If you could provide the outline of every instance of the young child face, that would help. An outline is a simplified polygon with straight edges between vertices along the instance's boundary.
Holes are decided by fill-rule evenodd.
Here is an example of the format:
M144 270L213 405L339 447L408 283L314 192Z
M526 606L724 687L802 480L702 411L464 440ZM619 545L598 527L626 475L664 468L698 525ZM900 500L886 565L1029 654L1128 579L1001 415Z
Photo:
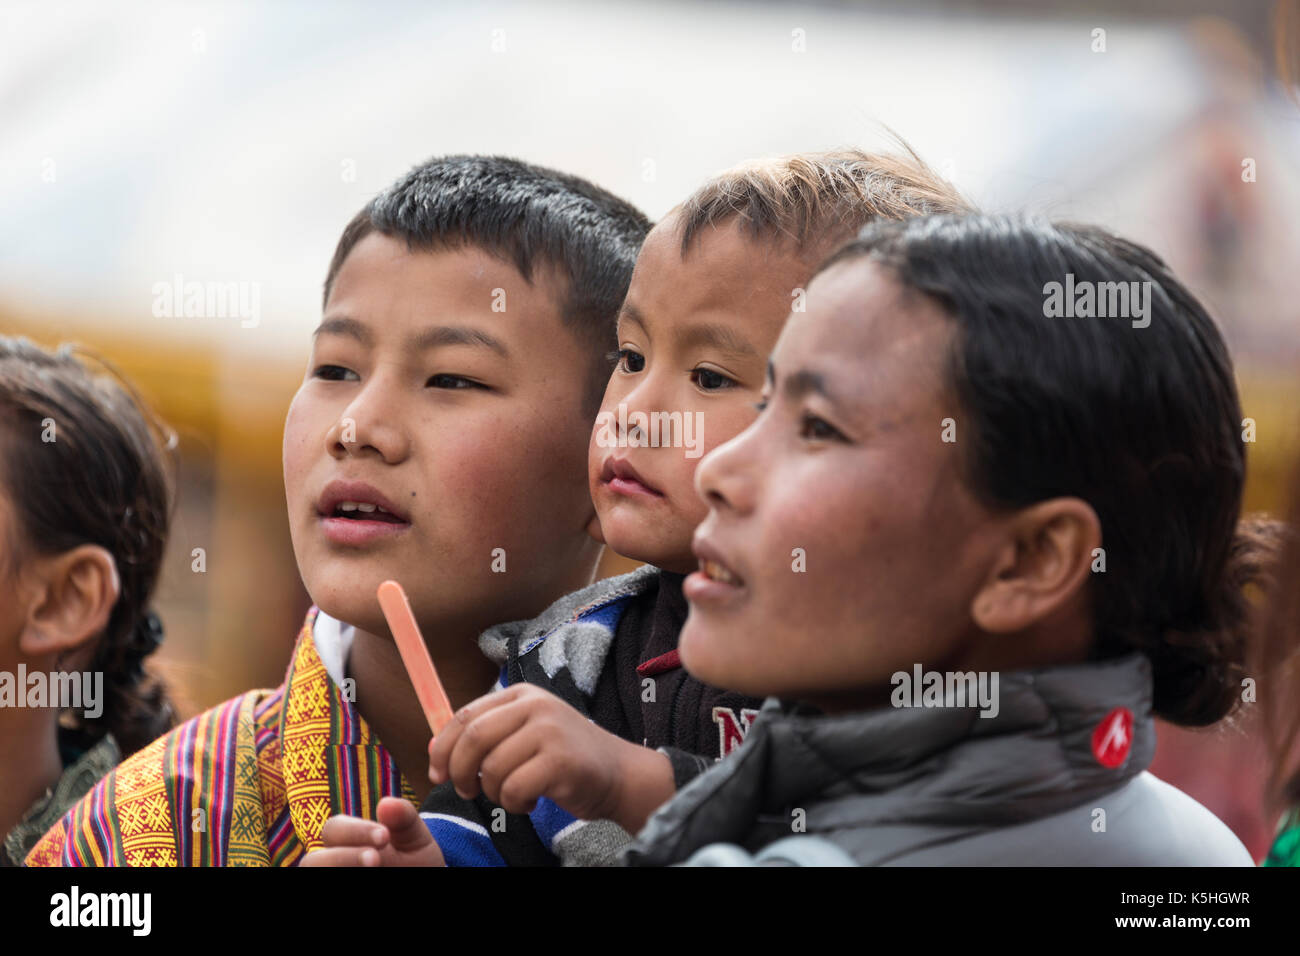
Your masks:
M766 358L790 310L794 291L805 283L815 267L794 250L745 236L735 220L703 230L686 257L682 257L678 217L671 214L650 232L639 255L618 324L619 360L607 387L589 449L588 466L591 493L605 542L617 553L682 574L698 566L690 550L691 534L707 510L694 487L694 472L701 455L737 434L754 419L763 381ZM636 432L637 417L657 414L677 414L683 427L659 427L656 447L655 430Z
M981 581L977 557L989 518L959 478L960 445L941 441L944 418L963 419L944 386L944 366L954 326L937 305L917 294L906 294L882 269L859 261L834 266L811 282L806 313L792 315L773 353L768 406L753 426L701 463L697 481L711 508L694 541L703 567L684 583L691 610L679 642L684 665L699 679L743 693L820 700L850 700L918 661L936 667L958 658L974 635L968 609Z
M355 245L336 277L305 377L287 416L284 444L285 481L292 537L300 572L314 602L331 615L376 633L387 633L376 597L377 585L391 577L403 584L418 618L478 630L495 622L532 616L557 595L583 583L573 572L596 553L584 530L591 516L582 457L590 423L581 408L590 358L560 320L556 285L543 273L530 285L513 267L476 248L409 252L404 241L373 233ZM369 502L390 512L358 510L339 510L340 501ZM494 290L505 290L505 311L492 311L501 298Z

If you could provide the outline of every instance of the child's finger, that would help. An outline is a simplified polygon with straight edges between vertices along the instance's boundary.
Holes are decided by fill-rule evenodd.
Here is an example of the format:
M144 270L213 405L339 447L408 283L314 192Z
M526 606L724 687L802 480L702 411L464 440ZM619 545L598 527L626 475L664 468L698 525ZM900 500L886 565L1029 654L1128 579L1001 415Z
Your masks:
M446 760L465 726L480 713L514 700L518 693L513 686L503 691L487 694L473 701L456 711L451 721L431 740L429 748L431 776L435 766L445 779ZM436 784L442 780L433 780Z
M447 772L458 793L466 799L472 799L480 790L478 775L484 758L502 741L514 733L527 722L531 710L524 701L499 707L477 716L461 733L447 763Z
M385 826L376 822L353 816L335 815L326 820L321 832L321 838L326 847L383 847L389 840L389 833Z
M417 851L434 842L432 835L419 816L418 811L406 799L399 797L385 797L380 800L376 807L376 818L387 829L392 848L400 853Z
M430 779L435 783L441 783L447 779L447 763L449 757L468 724L472 723L479 715L515 701L519 693L514 686L503 691L486 695L466 705L456 712L453 718L431 742L429 749L430 763Z
M373 847L352 847L336 847L312 850L304 856L298 865L308 867L377 867L382 863L379 851Z
M545 745L543 735L536 726L524 728L506 737L483 758L479 768L479 782L483 792L492 802L497 802L502 783L516 770L539 754ZM539 791L534 797L543 795Z
M555 762L544 756L536 756L514 769L501 784L494 802L505 809L508 813L527 813L534 809L537 799L547 793L552 784L556 767Z

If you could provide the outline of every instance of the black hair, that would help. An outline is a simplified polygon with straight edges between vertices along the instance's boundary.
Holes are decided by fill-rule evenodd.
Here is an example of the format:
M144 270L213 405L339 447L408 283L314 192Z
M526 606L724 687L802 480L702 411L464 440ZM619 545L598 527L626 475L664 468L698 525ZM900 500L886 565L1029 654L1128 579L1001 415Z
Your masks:
M324 285L323 303L327 303L337 274L353 247L372 231L403 239L412 251L476 246L511 263L529 282L540 263L556 268L567 284L566 298L558 304L564 321L591 350L593 403L598 403L612 368L609 354L616 344L615 319L627 291L636 257L652 223L633 205L577 176L505 157L458 155L431 159L417 166L365 206L345 228L332 259Z
M162 640L162 625L150 605L161 568L174 500L172 433L149 410L127 381L102 359L98 361L109 374L95 375L77 357L83 351L65 344L52 353L25 339L0 337L0 479L15 505L16 540L3 541L4 575L14 575L29 554L54 555L86 543L103 546L113 557L121 588L105 628L96 643L90 670L104 672L106 698L99 718L68 712L68 750L76 753L110 732L126 756L171 729L176 715L164 685L142 667ZM53 441L42 440L47 422L53 421Z
M863 256L883 266L903 287L932 297L957 324L947 378L968 423L962 440L964 480L987 504L1013 509L1058 496L1079 497L1095 509L1101 525L1107 570L1090 578L1098 657L1141 649L1153 663L1155 713L1175 723L1204 726L1229 714L1240 699L1250 607L1244 590L1269 550L1263 526L1239 525L1245 470L1242 414L1227 345L1205 309L1153 251L1096 227L993 216L936 216L869 226L822 267ZM1049 296L1069 284L1119 292L1104 283L1149 283L1146 316L1050 317Z

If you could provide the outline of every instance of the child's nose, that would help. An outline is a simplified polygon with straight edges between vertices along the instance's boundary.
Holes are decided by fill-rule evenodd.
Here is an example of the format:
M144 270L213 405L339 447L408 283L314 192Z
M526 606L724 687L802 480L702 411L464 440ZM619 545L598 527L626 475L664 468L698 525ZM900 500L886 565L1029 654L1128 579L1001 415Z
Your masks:
M376 454L388 464L395 464L409 456L410 446L406 429L402 427L402 413L400 405L379 383L372 383L359 394L330 429L326 437L332 454L338 458L354 455Z
M647 415L656 412L669 412L673 410L665 406L668 404L664 386L653 374L641 377L634 387L622 396L619 402L625 406L629 416L635 412L641 412ZM633 430L636 426L631 426L628 431Z
M752 508L755 496L757 475L754 468L752 428L714 449L702 458L695 472L696 490L711 508L744 511Z

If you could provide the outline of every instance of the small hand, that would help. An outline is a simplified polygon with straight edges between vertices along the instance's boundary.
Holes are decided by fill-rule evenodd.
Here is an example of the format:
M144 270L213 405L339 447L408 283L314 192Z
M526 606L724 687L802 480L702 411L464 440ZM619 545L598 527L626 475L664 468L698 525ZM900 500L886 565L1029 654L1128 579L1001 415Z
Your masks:
M438 785L450 779L460 797L471 799L481 793L511 813L527 813L544 796L581 819L611 819L632 832L638 831L653 810L675 793L671 764L665 755L622 739L606 731L553 694L534 685L516 684L502 691L486 695L466 705L430 744L430 780Z
M301 861L301 866L444 866L445 862L440 849L416 810L405 798L385 797L376 805L376 821L345 815L332 816L323 826L321 836L325 846L309 852Z

